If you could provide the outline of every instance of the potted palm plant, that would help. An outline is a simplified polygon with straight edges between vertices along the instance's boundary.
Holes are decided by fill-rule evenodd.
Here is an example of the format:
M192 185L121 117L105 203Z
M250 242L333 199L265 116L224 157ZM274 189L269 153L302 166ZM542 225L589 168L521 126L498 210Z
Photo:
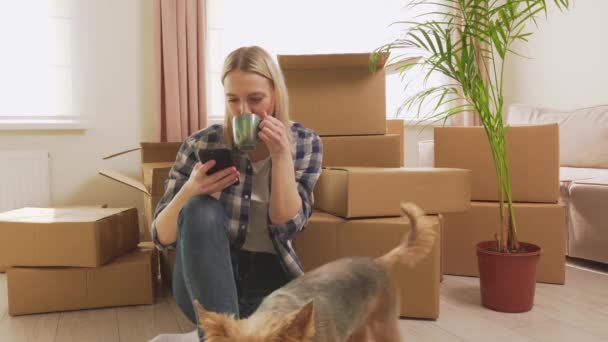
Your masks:
M422 108L424 104L431 106L426 118L430 122L445 121L455 115L466 112L475 114L486 132L492 155L499 187L500 228L493 241L482 241L477 246L482 304L492 309L507 312L523 312L532 309L534 300L536 269L541 250L540 246L518 241L517 223L512 203L508 157L505 137L508 129L503 120L503 80L506 56L517 53L513 50L514 44L525 44L532 33L526 29L528 24L535 23L538 16L547 13L547 0L411 0L409 6L415 12L421 7L428 11L409 21L401 21L394 24L406 25L404 33L398 38L376 49L370 59L370 69L375 72L377 59L389 55L388 65L398 65L400 75L407 79L407 73L416 68L421 69L426 78L438 74L448 81L435 86L430 86L405 99L401 108ZM569 9L570 0L552 0L559 10ZM419 55L423 58L411 58Z

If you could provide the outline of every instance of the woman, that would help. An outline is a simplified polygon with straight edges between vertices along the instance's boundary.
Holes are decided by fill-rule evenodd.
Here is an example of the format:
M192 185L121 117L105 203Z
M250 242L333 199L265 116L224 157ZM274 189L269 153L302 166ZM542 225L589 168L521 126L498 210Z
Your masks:
M287 91L282 73L268 53L259 47L245 47L233 51L225 60L222 76L226 99L226 109L224 125L213 125L190 136L182 145L165 184L166 190L157 207L152 225L152 235L158 248L176 248L176 261L173 274L173 292L176 302L191 321L197 322L193 302L197 298L207 310L235 315L241 318L247 317L255 310L266 295L303 273L302 267L291 245L291 241L303 228L312 212L312 192L321 171L322 143L315 132L289 120ZM263 116L259 134L260 141L253 151L243 152L233 145L231 122L233 117L250 112ZM198 160L198 151L211 148L230 148L236 165L206 176L206 172L214 165L214 160L201 164Z

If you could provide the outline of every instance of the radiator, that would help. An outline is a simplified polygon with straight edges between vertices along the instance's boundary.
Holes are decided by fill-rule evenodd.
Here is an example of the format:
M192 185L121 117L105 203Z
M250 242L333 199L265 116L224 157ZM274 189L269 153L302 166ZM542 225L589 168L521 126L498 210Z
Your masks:
M0 150L0 212L28 206L33 207L48 207L50 204L50 181L49 152L40 150L28 150L22 151L14 150Z

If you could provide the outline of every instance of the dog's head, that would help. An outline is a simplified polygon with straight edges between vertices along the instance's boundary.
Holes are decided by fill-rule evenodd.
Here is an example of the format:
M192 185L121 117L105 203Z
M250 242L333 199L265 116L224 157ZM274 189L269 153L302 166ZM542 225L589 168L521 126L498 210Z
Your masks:
M281 316L277 315L255 315L243 320L237 320L230 316L207 311L195 300L194 304L199 316L199 324L205 334L205 341L214 342L225 342L229 341L248 342L311 342L315 332L314 327L314 305L312 300L300 308L286 315Z

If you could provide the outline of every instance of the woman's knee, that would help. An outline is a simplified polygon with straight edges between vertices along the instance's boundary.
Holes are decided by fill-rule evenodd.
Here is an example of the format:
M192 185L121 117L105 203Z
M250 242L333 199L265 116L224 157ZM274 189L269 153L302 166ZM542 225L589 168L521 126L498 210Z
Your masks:
M188 239L197 240L198 237L209 239L215 236L221 237L227 235L227 214L222 204L216 199L207 195L198 195L191 198L186 202L180 212L178 222L180 236L188 235Z

